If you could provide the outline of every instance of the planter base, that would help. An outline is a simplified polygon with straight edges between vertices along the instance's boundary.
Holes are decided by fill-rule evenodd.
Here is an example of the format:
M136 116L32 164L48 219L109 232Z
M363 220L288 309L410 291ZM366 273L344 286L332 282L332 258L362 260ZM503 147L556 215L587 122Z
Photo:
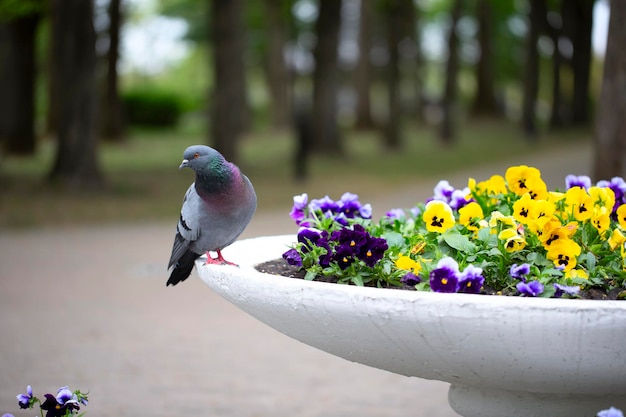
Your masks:
M626 399L620 395L596 396L569 394L546 394L490 389L484 389L458 384L452 384L449 391L449 403L453 409L464 417L552 417L595 416L598 411L614 406L626 410Z

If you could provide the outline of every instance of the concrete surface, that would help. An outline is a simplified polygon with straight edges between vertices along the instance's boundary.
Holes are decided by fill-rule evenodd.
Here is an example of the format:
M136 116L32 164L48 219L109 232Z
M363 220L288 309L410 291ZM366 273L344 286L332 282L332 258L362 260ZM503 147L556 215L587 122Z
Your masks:
M83 409L90 416L250 416L271 417L408 416L451 417L458 415L447 405L447 384L391 374L340 359L297 342L263 325L212 293L195 275L179 286L166 288L166 266L170 252L176 218L170 224L114 225L21 231L0 231L0 415L8 411L17 416L34 416L33 412L19 412L16 397L30 383L38 396L64 385L90 392L90 405ZM550 187L561 186L567 173L589 174L590 147L579 147L516 161L540 168ZM407 207L431 195L434 184L417 182L414 188L368 199L373 205L377 216L394 207ZM286 212L258 212L243 237L296 232ZM468 175L482 181L495 173L503 174L508 164L490 163L469 172L460 172L447 178L455 187L465 186Z

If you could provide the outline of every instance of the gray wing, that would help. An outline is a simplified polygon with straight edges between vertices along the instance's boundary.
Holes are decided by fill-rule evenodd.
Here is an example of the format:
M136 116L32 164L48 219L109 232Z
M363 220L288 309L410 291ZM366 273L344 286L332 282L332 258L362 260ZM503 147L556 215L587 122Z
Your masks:
M191 243L198 239L200 232L199 220L197 212L197 201L200 199L195 190L194 184L191 184L184 197L179 220L177 226L176 234L168 267L168 269L174 265L188 249Z

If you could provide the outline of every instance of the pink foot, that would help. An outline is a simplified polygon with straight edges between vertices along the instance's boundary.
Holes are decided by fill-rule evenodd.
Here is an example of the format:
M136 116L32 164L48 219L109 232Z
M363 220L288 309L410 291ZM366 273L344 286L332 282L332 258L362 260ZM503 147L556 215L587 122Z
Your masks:
M210 253L211 252L206 252L207 259L205 263L205 265L213 264L214 265L227 265L238 266L237 264L230 262L224 259L222 254L220 250L217 250L217 258L213 258Z

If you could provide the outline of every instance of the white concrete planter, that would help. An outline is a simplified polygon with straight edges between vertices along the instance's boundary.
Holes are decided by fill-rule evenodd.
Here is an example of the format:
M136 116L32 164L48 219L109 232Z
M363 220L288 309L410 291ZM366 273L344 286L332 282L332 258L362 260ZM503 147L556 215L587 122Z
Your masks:
M224 266L204 266L201 259L197 264L199 275L213 290L246 312L277 330L307 344L348 360L408 376L450 382L449 402L458 413L466 417L577 417L595 416L598 411L613 406L626 410L626 302L610 301L570 300L432 293L370 288L305 281L260 273L254 269L254 265L280 257L296 236L287 235L239 241L225 251L226 258L240 264L240 268Z

